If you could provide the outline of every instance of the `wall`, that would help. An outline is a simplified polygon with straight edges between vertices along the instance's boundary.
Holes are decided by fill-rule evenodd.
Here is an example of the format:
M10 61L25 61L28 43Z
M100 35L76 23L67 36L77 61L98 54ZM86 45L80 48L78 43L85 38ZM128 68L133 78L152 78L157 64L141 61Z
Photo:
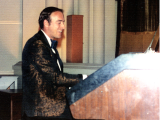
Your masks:
M1 63L0 72L7 73L8 70L11 75L13 73L12 66L21 60L21 53L24 46L27 40L35 34L38 30L38 17L42 9L48 6L53 6L58 7L64 9L64 15L66 20L67 15L84 15L83 22L84 22L83 27L83 63L103 64L107 63L115 58L116 31L117 7L117 1L113 0L37 0L22 0L15 0L11 2L11 0L0 0L1 4L0 10L0 15L3 13L5 20L3 21L0 16L0 24L2 27L4 21L15 21L13 16L9 20L6 18L7 14L14 15L16 19L14 24L17 28L11 29L13 25L10 24L8 25L9 29L5 29L7 25L0 30L0 40L3 44L6 41L12 41L11 47L14 45L13 49L4 48L4 45L0 44L4 49L0 49L1 51L0 56L6 54L5 51L10 52L10 54L6 55L5 59L0 58ZM64 30L64 37L60 41L58 46L58 50L63 62L66 62L66 46L67 40L66 30ZM13 30L5 36L1 33L5 30ZM12 51L16 58L10 55ZM5 7L9 12L5 11L2 11ZM14 59L11 61L8 59L10 58ZM6 42L7 46L10 43ZM7 40L4 38L7 37ZM14 37L14 44L13 42ZM65 24L66 26L66 21Z
M0 0L0 74L3 75L9 74L13 74L12 65L14 65L16 62L21 60L22 42L22 1L20 0L14 0L14 3L13 0Z

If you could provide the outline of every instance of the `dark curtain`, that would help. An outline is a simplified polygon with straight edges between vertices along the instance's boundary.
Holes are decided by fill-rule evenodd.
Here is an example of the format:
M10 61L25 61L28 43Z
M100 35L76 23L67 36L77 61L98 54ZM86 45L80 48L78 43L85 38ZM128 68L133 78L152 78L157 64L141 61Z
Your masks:
M123 4L123 8L122 27L122 31L137 32L149 31L153 31L157 30L159 23L159 0L125 0Z

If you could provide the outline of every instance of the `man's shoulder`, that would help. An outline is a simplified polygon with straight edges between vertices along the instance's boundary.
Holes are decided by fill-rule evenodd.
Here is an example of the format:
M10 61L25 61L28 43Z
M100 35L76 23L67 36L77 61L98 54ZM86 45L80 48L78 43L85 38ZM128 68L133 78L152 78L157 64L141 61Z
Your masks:
M42 34L40 30L38 33L37 33L28 40L29 41L35 40L33 41L37 40L41 40L42 38L43 32Z
M31 44L42 43L43 39L43 32L42 34L40 30L38 33L37 33L29 39L26 43L27 44Z

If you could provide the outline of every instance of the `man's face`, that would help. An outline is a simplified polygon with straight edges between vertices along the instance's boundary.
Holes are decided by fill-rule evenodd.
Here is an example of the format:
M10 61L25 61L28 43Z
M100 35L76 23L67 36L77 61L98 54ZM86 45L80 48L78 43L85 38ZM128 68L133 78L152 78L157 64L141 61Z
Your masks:
M64 23L65 19L64 21L64 16L62 12L58 11L54 12L50 15L51 21L49 25L48 23L47 31L47 35L52 39L57 38L61 38L62 32L65 28Z

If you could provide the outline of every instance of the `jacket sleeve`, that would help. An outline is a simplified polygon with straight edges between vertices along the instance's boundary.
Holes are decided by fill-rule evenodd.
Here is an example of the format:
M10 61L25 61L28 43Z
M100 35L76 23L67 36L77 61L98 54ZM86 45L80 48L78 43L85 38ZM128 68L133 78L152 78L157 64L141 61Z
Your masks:
M43 44L41 40L39 40L37 41L29 47L28 51L27 56L26 56L29 62L29 67L27 67L31 70L29 70L32 75L32 79L34 77L36 77L41 80L43 84L51 84L51 81L53 85L59 87L57 86L62 86L71 87L76 84L81 80L82 80L82 75L78 74L79 75L74 75L61 72L57 64L57 60L56 55L54 55L49 47Z

